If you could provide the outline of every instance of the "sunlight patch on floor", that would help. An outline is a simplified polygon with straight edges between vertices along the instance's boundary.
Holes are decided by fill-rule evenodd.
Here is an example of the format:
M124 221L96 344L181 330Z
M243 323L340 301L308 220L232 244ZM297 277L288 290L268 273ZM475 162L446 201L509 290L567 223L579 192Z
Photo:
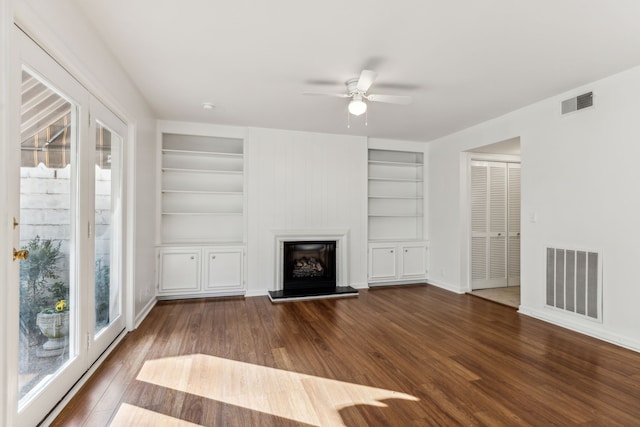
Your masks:
M138 376L137 380L180 391L248 409L312 425L344 425L338 410L355 405L387 406L382 401L388 399L399 399L417 401L416 397L403 393L308 375L201 354L197 354L146 361Z
M128 427L132 426L141 427L200 427L200 425L192 423L179 419L155 412L129 404L123 403L118 410L109 427Z

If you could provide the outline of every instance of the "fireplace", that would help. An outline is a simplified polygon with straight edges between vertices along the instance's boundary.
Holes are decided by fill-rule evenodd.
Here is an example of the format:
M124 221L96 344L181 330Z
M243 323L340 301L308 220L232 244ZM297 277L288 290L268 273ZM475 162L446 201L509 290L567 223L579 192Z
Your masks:
M309 290L334 290L336 286L336 241L296 241L294 242L284 242L283 255L283 291Z
M348 265L348 230L310 229L302 230L274 230L275 268L275 289L267 292L272 302L278 302L322 298L357 297L358 291L349 285Z

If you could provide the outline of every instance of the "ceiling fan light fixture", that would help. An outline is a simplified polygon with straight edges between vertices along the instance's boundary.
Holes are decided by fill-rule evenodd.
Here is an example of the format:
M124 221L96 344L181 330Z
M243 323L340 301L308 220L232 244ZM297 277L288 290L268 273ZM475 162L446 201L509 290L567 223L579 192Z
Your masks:
M365 113L367 109L367 104L360 98L355 98L349 103L348 108L348 110L352 115L359 116Z

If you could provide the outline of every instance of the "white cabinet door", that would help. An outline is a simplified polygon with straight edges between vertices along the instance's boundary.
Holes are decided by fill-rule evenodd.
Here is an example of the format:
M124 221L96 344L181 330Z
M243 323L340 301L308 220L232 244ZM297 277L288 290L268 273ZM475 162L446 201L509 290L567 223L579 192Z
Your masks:
M393 245L371 245L369 253L369 280L396 279L397 275L396 245L392 244Z
M402 278L419 277L425 276L426 272L426 245L421 244L419 245L402 245L400 250L402 271L401 272Z
M200 249L165 249L160 251L160 276L159 289L160 293L191 293L200 291L201 265L201 253Z
M216 291L234 291L243 289L243 250L239 248L217 248L213 249L205 249L206 264L205 277L205 290Z

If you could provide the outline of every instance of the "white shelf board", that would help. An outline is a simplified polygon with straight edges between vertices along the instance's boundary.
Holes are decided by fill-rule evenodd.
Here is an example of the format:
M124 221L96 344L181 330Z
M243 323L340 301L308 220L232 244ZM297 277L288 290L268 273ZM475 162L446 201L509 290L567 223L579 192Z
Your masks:
M174 154L197 155L205 155L213 157L228 158L233 158L242 159L244 154L240 153L233 153L217 152L203 151L189 150L167 149L162 149L162 154Z
M375 217L380 218L388 217L391 218L422 218L423 216L424 215L412 214L369 214L368 216L371 218Z
M399 162L389 161L384 161L370 160L367 162L371 165L377 165L398 166L418 167L422 167L425 165L422 163Z
M233 171L219 170L207 169L209 170L201 169L177 168L162 168L162 172L168 172L189 173L193 173L216 174L240 175L242 175L244 171Z
M387 195L379 196L369 195L368 198L371 199L400 199L417 200L424 199L424 197L422 196L385 196Z
M242 196L243 194L242 192L238 192L212 191L187 190L174 190L162 189L162 193L187 194L213 195L229 195Z
M154 247L161 248L167 247L172 248L176 248L176 246L191 247L196 248L226 246L243 247L247 244L241 241L235 240L223 240L180 239L154 244Z
M186 212L162 212L162 215L166 215L187 216L241 216L244 214L241 212L190 212L192 213Z
M400 242L401 243L424 243L427 241L423 239L410 238L404 239L392 238L388 238L390 239L369 239L368 242L371 243L392 243L390 242L396 243Z
M424 179L414 179L394 178L373 177L368 177L369 181L373 181L394 182L403 182L422 183Z

